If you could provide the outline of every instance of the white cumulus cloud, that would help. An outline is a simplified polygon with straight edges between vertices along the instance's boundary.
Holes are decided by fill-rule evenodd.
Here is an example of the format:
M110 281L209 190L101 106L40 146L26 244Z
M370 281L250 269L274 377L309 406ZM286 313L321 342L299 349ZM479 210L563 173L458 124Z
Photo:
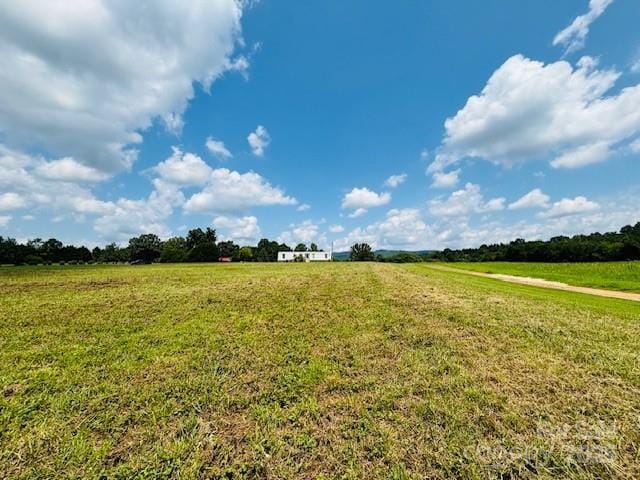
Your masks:
M473 213L479 213L495 211L504 209L505 199L501 197L495 198L485 201L478 184L467 183L463 189L455 191L447 199L437 198L428 202L428 209L431 214L435 216L458 216L467 215Z
M581 167L587 165L601 162L607 159L611 153L609 144L605 141L603 141L590 144L584 145L568 151L562 154L550 162L552 167L557 168L565 168L569 169Z
M411 249L428 241L430 231L423 219L418 209L406 208L408 209L393 209L388 211L384 219L363 228L359 227L349 232L346 236L339 239L335 242L335 249L340 250L345 250L355 243L364 242L368 243L374 248L396 248Z
M553 44L565 46L565 54L571 53L584 47L585 41L588 34L590 26L599 16L603 14L606 9L614 0L590 0L588 12L575 18L573 22L567 27L561 31L554 37Z
M385 180L385 185L391 188L395 188L402 184L406 181L407 177L407 174L401 173L403 174L392 175Z
M225 159L231 158L234 155L228 150L223 141L217 140L211 137L208 137L205 143L206 148L214 155L220 158Z
M461 171L460 169L456 169L449 172L434 172L433 177L432 187L437 188L451 188L457 185L459 181L459 175Z
M555 168L573 168L605 159L611 147L628 141L640 134L640 85L631 85L614 94L606 95L621 74L614 70L598 70L594 60L584 56L574 69L568 62L562 61L546 64L516 54L495 71L480 94L469 98L463 108L445 122L445 137L439 152L428 169L429 173L437 172L465 157L478 157L506 167L530 159L552 158Z
M368 210L364 208L358 208L348 215L349 218L358 218L366 214Z
M71 157L77 162L104 172L112 173L129 167L138 155L135 146L142 141L140 132L150 127L156 119L162 119L170 130L179 130L182 125L182 115L194 94L194 84L199 83L207 91L213 81L227 70L234 69L233 52L240 40L242 3L234 0L199 1L187 0L179 2L142 0L132 2L96 0L69 3L44 0L23 0L0 3L0 95L0 130L7 145L19 149L41 148L55 156Z
M255 131L250 133L247 138L247 140L254 155L260 157L264 156L265 151L271 142L271 138L266 128L262 125L258 125Z
M381 206L387 204L391 201L391 194L388 192L377 193L367 188L354 188L344 196L341 205L343 209L366 209Z
M547 211L540 214L540 218L555 218L568 216L582 213L593 212L599 209L600 205L597 203L589 200L583 196L578 196L572 199L566 198L554 203Z
M289 205L297 205L297 199L286 195L281 189L273 186L260 175L253 172L241 173L224 168L220 168L211 171L208 181L203 190L193 195L185 202L184 209L190 213L213 213L240 212L256 206Z
M97 169L84 165L69 157L60 159L44 162L35 169L36 174L43 177L54 180L59 180L71 182L99 182L107 179L108 175Z
M204 185L208 182L211 174L213 170L198 156L192 153L183 153L178 147L172 147L173 152L171 156L164 161L156 165L153 169L162 179L168 182L183 186Z
M254 216L233 217L223 216L218 216L213 221L213 225L214 227L228 230L228 234L226 237L238 243L253 243L260 237L261 231L258 223L258 219Z
M527 193L517 200L510 204L509 203L508 210L515 210L531 208L548 208L549 206L550 197L544 193L543 193L541 189L537 188Z
M0 195L0 210L16 210L24 207L27 203L24 197L14 192L6 192Z
M289 246L293 247L298 243L309 243L314 242L320 245L327 245L326 237L320 232L320 223L310 220L306 220L300 223L289 225L288 230L284 231L279 235L278 240L279 242L289 244Z

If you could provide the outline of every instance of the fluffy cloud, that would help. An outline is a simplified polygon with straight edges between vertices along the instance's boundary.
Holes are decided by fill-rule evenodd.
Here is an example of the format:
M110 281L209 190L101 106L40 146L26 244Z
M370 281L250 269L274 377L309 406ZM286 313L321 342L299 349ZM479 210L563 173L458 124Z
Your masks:
M365 188L354 188L344 196L341 205L343 209L353 209L357 211L360 210L361 214L366 213L366 209L385 205L391 201L391 194L387 192L378 193Z
M155 119L162 119L169 129L179 130L182 124L182 115L194 92L194 83L200 83L206 91L215 79L228 69L238 69L231 56L240 38L241 3L234 0L163 2L145 0L133 2L113 2L102 0L74 3L72 8L66 3L41 0L0 3L0 105L0 129L6 144L25 148L38 147L57 156L71 157L77 162L104 172L116 172L131 165L137 155L134 145L143 140L139 132L149 127Z
M385 180L385 185L391 188L395 188L398 186L402 184L406 181L407 176L408 175L403 173L403 174L392 175Z
M32 209L45 209L66 214L103 213L106 209L107 202L101 202L95 198L91 191L75 182L67 181L66 178L79 176L78 171L74 172L66 170L68 166L57 161L47 162L42 157L33 157L0 144L0 191L6 192L1 197L0 205L4 205L6 209L15 210L28 207ZM76 166L71 162L71 167Z
M384 219L363 228L359 227L353 230L346 236L337 240L335 246L337 250L348 249L353 243L364 242L371 244L373 248L405 248L410 249L427 241L430 231L427 225L422 219L419 209L393 209L389 211Z
M40 176L53 180L60 180L70 182L99 182L107 179L108 175L95 168L89 167L78 162L72 158L68 157L61 159L45 162L40 165L35 169L35 173Z
M226 147L223 141L218 140L211 138L213 137L208 137L205 144L206 148L215 156L223 159L227 159L233 156L231 153Z
M550 162L552 167L557 168L568 168L568 169L581 167L587 165L601 162L607 159L611 153L609 143L603 141L581 146L573 150L567 151Z
M94 229L104 241L121 241L139 233L150 232L166 237L172 233L166 223L177 207L189 212L238 212L254 206L271 205L294 205L298 202L293 198L285 195L280 189L272 186L261 176L252 172L242 174L228 169L212 169L197 155L186 153L174 148L171 156L148 171L156 177L151 179L153 188L148 197L139 199L121 198L116 201L106 201L96 198L90 190L74 182L63 180L70 175L48 175L46 168L51 164L38 157L32 157L0 145L0 193L0 209L15 210L28 207L35 211L47 211L55 214L52 218L62 220L70 217L78 221L84 221L85 216L94 216ZM187 202L182 189L202 187L201 191L194 193Z
M504 166L531 159L555 157L553 165L557 168L571 168L603 160L612 146L628 141L640 132L640 85L630 86L613 95L605 95L614 85L620 74L615 70L596 70L594 60L583 56L575 69L564 60L549 64L531 60L517 54L509 59L493 74L480 94L470 97L463 108L445 122L446 134L439 152L428 169L429 173L437 172L465 157L479 157Z
M193 195L186 202L183 209L190 213L212 213L239 212L255 206L288 205L297 205L297 199L285 195L281 189L273 186L258 174L253 172L241 173L223 168L211 170L206 186L203 190Z
M335 225L331 225L329 228L329 232L332 233L340 233L344 231L344 227L341 225L337 224Z
M114 203L97 201L95 207L105 209L104 214L95 221L94 230L104 239L116 241L123 241L133 236L143 233L153 233L163 238L169 237L172 233L165 221L171 216L175 207L181 205L184 201L184 197L177 186L159 179L153 181L154 189L146 199L135 200L123 198Z
M252 243L260 237L261 231L259 227L257 218L254 216L234 217L220 216L213 219L213 226L217 228L227 229L228 233L227 237L237 242L246 243Z
M572 199L566 198L554 203L549 210L548 210L538 215L542 218L555 218L596 211L600 208L600 204L589 200L583 196L578 196Z
M173 153L169 158L155 166L153 169L165 181L179 185L187 186L194 185L206 185L213 170L197 155L190 153L183 153L180 149L173 147Z
M10 216L5 215L1 215L0 218L0 227L5 227L11 221L12 217Z
M306 243L315 242L322 245L326 244L326 238L320 231L320 224L312 221L313 220L305 220L304 222L297 224L291 224L288 230L282 232L278 238L278 242L290 244L291 247L298 243Z
M300 212L301 212L309 210L312 207L308 204L301 204L295 209Z
M539 188L537 188L532 190L508 206L508 210L515 210L531 208L549 208L549 203L550 197L542 192Z
M258 125L255 131L250 133L247 138L247 140L254 155L260 157L264 156L265 150L269 145L271 141L270 135L265 127L261 125Z
M0 210L16 210L24 207L27 203L25 199L20 195L14 192L7 192L0 195Z
M589 205L588 200L568 200L575 205L568 204L566 199L556 203L560 205L551 215L539 215L535 218L510 223L503 220L484 216L474 217L436 217L432 223L426 225L418 210L410 209L389 211L386 219L362 228L356 228L335 242L336 250L346 250L354 243L363 241L369 243L375 248L400 248L409 250L477 247L483 244L506 242L519 238L524 238L529 240L546 239L559 235L572 235L597 231L617 231L621 226L638 222L640 218L637 207L637 199L640 192L636 190L625 192L601 201L598 208ZM555 216L561 209L572 214Z
M455 191L447 199L438 198L428 202L428 209L431 214L435 216L456 216L467 215L471 213L478 213L495 211L504 209L505 199L501 197L492 199L485 201L478 184L467 183L463 189Z
M368 210L364 208L358 208L348 215L349 218L358 218L366 214Z
M633 153L640 153L640 139L638 139L636 140L630 144L630 148Z
M553 41L553 45L563 45L565 48L565 54L571 53L584 47L585 41L588 34L590 25L600 16L614 0L590 0L588 12L575 18L571 24L556 35Z
M451 188L457 185L459 181L459 175L461 171L460 168L446 173L444 172L434 172L433 177L432 187L437 188Z

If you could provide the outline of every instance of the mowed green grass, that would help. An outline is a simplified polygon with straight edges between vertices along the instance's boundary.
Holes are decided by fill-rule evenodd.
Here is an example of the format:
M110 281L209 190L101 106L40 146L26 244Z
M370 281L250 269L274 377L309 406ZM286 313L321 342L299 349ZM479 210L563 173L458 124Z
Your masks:
M367 478L640 478L640 306L635 303L510 284L413 265L337 263L329 264L259 264L0 268L0 478Z
M539 278L562 282L573 285L636 292L640 292L640 261L631 261L629 262L604 262L582 263L544 263L522 262L459 262L447 263L446 265L451 267L488 273L496 273Z

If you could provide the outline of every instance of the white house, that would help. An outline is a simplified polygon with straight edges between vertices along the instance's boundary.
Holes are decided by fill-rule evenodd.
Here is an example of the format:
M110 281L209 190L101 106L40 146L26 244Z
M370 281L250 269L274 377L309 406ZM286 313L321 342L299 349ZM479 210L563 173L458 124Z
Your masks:
M316 261L331 261L332 256L330 252L318 251L295 252L287 251L278 252L277 260L280 262L290 262L295 261L296 257L301 257L303 261L307 262Z

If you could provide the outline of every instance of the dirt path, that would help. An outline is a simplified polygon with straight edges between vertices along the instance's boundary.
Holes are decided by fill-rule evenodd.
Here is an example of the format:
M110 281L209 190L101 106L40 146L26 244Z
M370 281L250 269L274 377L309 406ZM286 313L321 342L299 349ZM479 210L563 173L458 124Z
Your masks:
M640 293L634 293L610 290L569 285L565 283L530 277L525 277L512 275L487 273L461 269L435 265L431 265L429 267L435 269L444 271L462 273L470 275L500 280L508 282L540 287L581 293L605 297L635 301L640 302Z

